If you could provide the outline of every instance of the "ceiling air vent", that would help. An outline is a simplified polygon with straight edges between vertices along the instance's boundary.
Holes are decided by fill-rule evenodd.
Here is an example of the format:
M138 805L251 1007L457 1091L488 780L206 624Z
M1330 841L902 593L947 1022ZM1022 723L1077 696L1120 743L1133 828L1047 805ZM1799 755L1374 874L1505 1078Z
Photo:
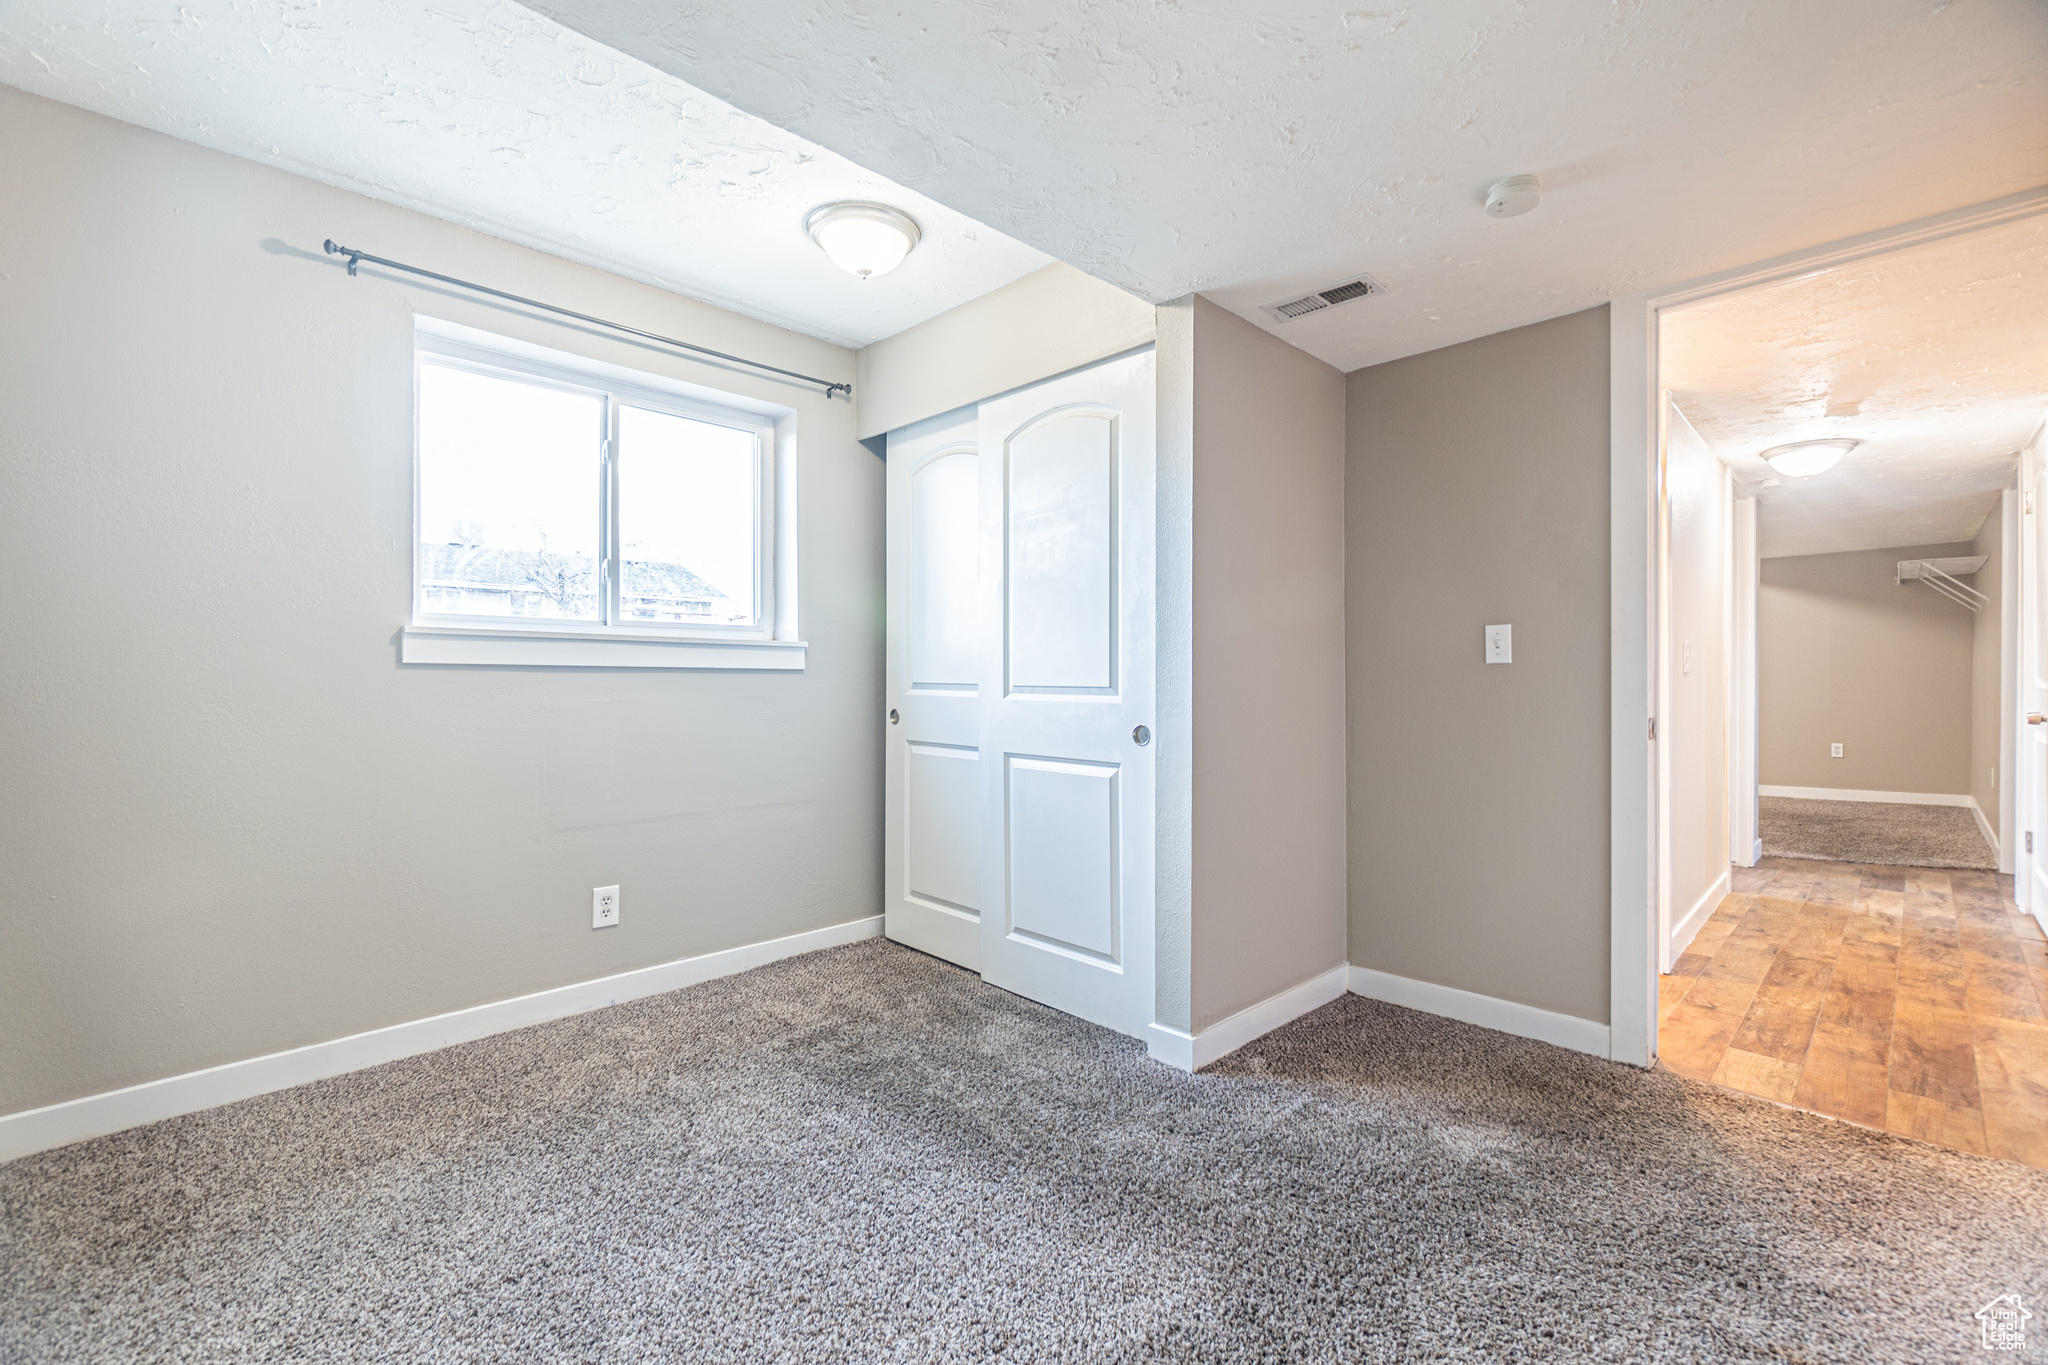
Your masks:
M1277 321L1285 322L1344 303L1384 292L1382 286L1367 277L1359 276L1350 281L1290 300L1263 306L1262 310Z

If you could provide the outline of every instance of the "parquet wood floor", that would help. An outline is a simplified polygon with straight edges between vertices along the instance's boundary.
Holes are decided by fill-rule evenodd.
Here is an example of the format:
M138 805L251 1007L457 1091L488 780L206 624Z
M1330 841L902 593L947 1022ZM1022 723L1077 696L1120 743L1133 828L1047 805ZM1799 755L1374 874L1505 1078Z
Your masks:
M1938 1144L2048 1169L2048 936L2013 904L2009 878L1991 873L1765 858L1754 868L1733 868L1733 889L1659 986L1660 1063L1673 1071L1770 1099Z

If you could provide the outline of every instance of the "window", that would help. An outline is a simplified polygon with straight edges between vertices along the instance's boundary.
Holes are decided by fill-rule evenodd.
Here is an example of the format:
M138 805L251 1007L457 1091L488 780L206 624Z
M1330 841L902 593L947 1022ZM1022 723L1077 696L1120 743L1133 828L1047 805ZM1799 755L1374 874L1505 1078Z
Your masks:
M507 341L494 348L466 329L428 332L423 321L418 339L414 626L406 638L450 633L534 636L773 642L774 631L776 413L720 404L692 387ZM436 648L406 649L408 662L494 662L500 659L428 657ZM563 653L558 660L521 657L517 662L616 662ZM789 664L654 663L650 666L802 666Z

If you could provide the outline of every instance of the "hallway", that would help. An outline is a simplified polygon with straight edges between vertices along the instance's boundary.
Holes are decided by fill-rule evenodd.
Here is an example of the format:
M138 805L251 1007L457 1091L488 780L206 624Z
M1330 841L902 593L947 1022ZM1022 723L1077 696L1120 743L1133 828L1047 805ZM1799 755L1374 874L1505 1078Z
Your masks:
M1755 868L1733 868L1733 890L1660 985L1660 1054L1667 1069L1777 1101L1950 1147L2048 1168L2048 946L2038 925L2014 907L2008 878L1983 872L1765 858Z

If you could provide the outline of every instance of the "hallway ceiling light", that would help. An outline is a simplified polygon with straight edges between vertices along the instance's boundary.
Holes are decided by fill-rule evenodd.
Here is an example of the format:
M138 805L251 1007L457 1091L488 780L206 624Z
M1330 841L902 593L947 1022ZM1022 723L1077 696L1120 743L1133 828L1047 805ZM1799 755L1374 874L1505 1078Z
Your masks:
M907 215L885 205L864 202L837 202L816 207L806 218L806 230L833 263L864 279L889 272L901 263L922 237L918 224Z
M1819 474L1831 468L1861 442L1857 439L1833 438L1790 443L1762 451L1761 456L1777 472L1788 477L1801 478Z

